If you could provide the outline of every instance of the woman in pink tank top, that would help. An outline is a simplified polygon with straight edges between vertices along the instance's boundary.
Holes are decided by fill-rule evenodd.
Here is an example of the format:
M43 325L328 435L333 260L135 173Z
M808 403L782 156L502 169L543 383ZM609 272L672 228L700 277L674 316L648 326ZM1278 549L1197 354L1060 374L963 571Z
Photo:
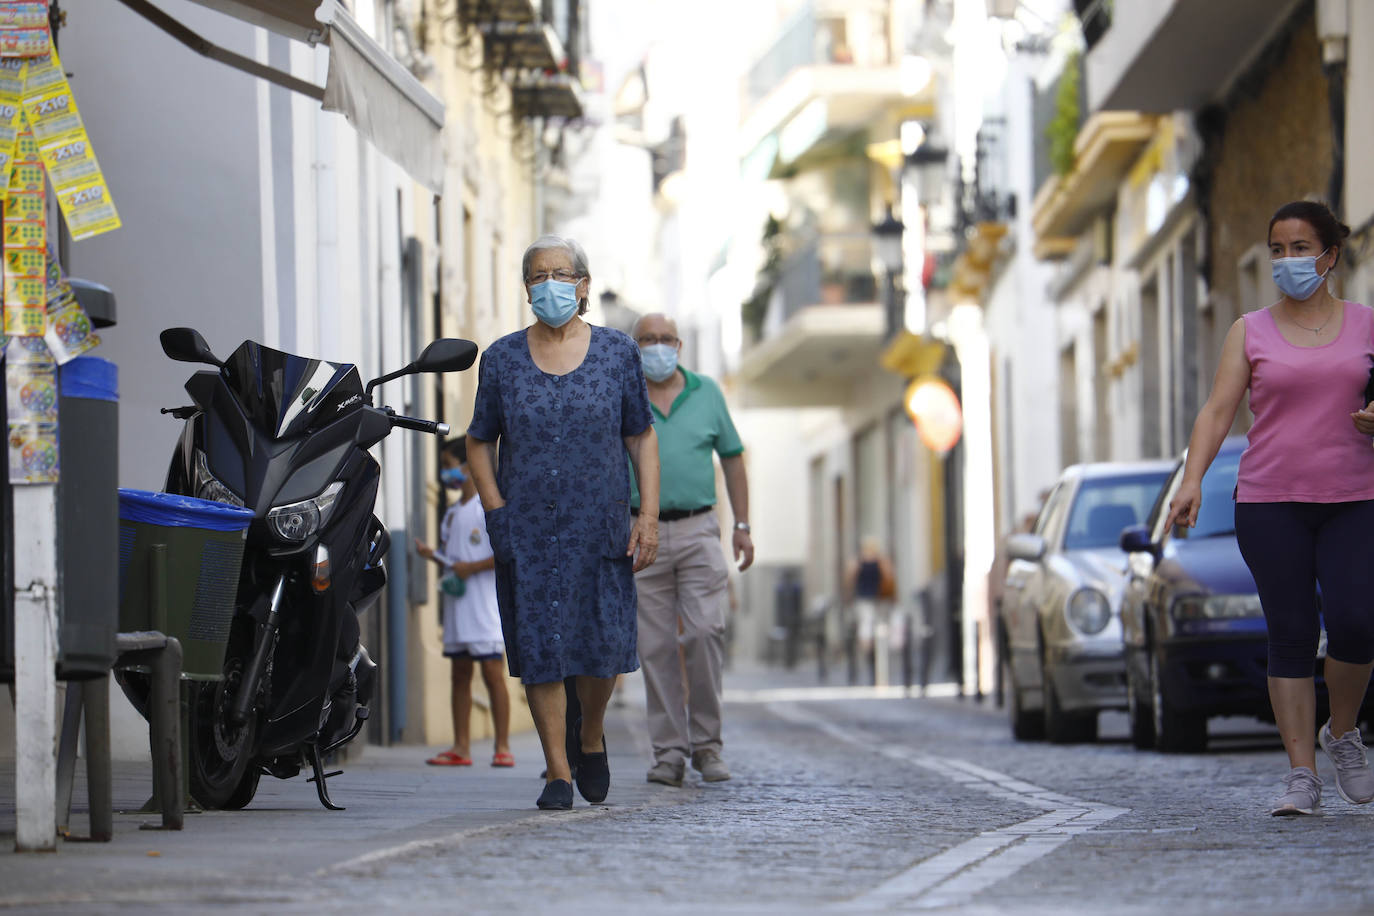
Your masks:
M1341 243L1351 232L1323 204L1301 200L1281 207L1269 223L1272 274L1283 298L1236 321L1227 334L1213 388L1193 427L1183 479L1170 507L1172 523L1195 525L1201 498L1201 481L1231 426L1247 389L1255 419L1239 467L1235 512L1236 540L1253 576L1268 626L1268 694L1290 764L1284 791L1270 809L1273 815L1312 814L1320 807L1323 784L1316 771L1313 732L1335 767L1337 793L1352 805L1374 801L1374 779L1356 722L1374 667L1374 403L1364 403L1374 361L1374 310L1335 298L1325 280L1340 261ZM1332 715L1317 731L1314 675L1319 634L1323 622L1329 639L1323 671Z

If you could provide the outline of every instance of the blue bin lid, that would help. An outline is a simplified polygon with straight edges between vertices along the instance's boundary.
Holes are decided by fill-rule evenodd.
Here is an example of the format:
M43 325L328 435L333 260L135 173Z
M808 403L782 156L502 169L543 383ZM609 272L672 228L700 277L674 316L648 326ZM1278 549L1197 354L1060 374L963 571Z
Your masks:
M197 528L210 531L233 532L246 530L255 516L253 511L213 501L186 496L133 489L119 488L120 520L171 527Z
M118 402L118 368L115 363L98 357L80 356L71 360L59 368L59 385L61 397L111 401Z

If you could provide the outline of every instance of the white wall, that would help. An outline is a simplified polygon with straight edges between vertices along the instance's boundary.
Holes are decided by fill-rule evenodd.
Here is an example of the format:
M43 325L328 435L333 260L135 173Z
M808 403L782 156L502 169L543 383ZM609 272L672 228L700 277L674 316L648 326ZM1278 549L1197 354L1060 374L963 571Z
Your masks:
M158 414L158 408L185 403L181 388L189 369L164 358L156 336L161 329L181 323L198 327L219 353L264 332L260 235L257 80L186 50L121 4L90 4L68 10L68 25L58 36L64 64L73 74L71 84L124 226L120 230L71 245L70 273L111 286L119 302L118 327L102 332L103 346L93 354L119 363L121 402L120 480L124 486L160 489L180 423ZM167 11L211 39L241 54L254 55L254 29L192 3L179 0L165 5Z
M1364 226L1374 219L1374 166L1366 152L1374 147L1374 5L1364 0L1349 0L1349 23L1346 120L1345 209L1347 220L1353 227Z

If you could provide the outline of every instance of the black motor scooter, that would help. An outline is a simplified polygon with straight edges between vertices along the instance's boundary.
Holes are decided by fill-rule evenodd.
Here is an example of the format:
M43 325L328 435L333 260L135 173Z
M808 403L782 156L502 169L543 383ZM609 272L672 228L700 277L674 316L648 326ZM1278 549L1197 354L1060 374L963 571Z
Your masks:
M399 416L390 408L371 405L374 386L405 375L467 370L476 359L477 345L461 339L436 339L411 364L363 386L356 366L295 356L247 340L222 362L195 329L171 328L161 333L162 348L170 359L216 367L195 373L185 385L194 405L163 410L186 422L168 472L166 491L250 508L256 515L248 530L222 680L195 684L189 718L188 769L190 793L205 808L242 808L254 797L262 773L291 779L308 763L322 805L333 810L322 759L357 736L368 716L377 670L360 641L359 616L376 602L386 583L384 561L391 539L373 512L381 470L368 451L397 427L441 435L449 431L443 423ZM146 679L131 674L120 681L136 706L146 708Z

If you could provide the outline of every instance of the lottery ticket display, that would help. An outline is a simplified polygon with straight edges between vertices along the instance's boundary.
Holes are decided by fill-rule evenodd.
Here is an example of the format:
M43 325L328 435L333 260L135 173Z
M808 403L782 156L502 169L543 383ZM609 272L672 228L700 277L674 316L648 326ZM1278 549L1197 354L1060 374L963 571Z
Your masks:
M55 483L59 478L57 413L58 398L57 363L41 337L13 337L5 347L5 383L7 387L7 438L10 484Z

